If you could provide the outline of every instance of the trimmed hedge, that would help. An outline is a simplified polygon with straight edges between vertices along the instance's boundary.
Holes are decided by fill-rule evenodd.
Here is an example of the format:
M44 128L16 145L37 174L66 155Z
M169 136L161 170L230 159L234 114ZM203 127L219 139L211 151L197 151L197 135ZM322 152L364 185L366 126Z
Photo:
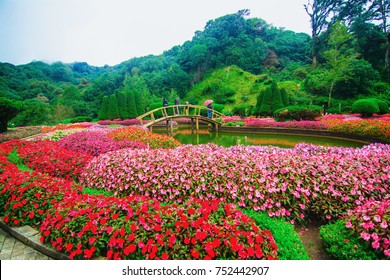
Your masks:
M343 220L339 220L334 223L322 226L320 229L320 236L324 243L325 247L329 254L337 259L342 260L371 260L386 259L384 255L379 251L372 248L370 243L365 241L357 235L351 230L346 227L346 222Z
M275 111L274 114L275 120L279 121L294 120L300 121L303 120L315 120L316 118L321 116L322 111L322 107L320 106L315 105L301 106L295 105L297 106L288 106Z
M359 99L352 104L352 113L360 113L362 117L373 117L371 116L375 113L379 113L380 111L378 104L374 99Z
M280 260L308 260L310 259L306 250L297 232L295 232L293 225L289 223L284 219L280 218L272 218L265 212L257 212L249 210L241 210L244 214L253 219L256 223L261 229L266 229L270 230L273 236L278 247L278 256Z

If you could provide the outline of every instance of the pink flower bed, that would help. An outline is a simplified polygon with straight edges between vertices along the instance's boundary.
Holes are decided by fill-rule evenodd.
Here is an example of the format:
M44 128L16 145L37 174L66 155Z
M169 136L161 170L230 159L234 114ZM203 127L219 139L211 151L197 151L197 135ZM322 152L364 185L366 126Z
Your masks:
M127 126L140 125L140 121L136 119L128 119L126 120L102 120L98 121L98 124L101 125L106 125L104 126L111 125L120 125Z
M65 137L58 141L59 146L75 152L84 153L88 153L95 156L111 151L117 150L125 148L140 149L147 148L147 145L139 142L133 141L115 141L111 138L106 133L99 131L89 131L87 132L79 132Z
M256 127L287 128L308 129L322 130L326 130L327 128L326 124L323 123L318 121L297 121L281 122L277 122L272 119L266 119L246 118L248 119L244 119L245 126L248 127Z
M389 232L390 224L390 199L381 201L369 200L364 204L351 211L348 212L347 222L346 226L351 229L363 239L371 243L372 247L381 251L388 257L390 257L390 230Z
M200 145L198 146L183 146L175 149L159 150L123 150L105 154L93 159L86 168L81 177L82 185L113 191L120 196L136 194L154 198L163 202L174 201L181 202L192 196L202 199L219 199L253 209L267 211L270 216L282 216L292 220L302 220L309 211L324 219L337 218L369 199L383 200L389 196L390 166L390 145L374 145L359 149L329 148L301 145L294 149L284 149L272 147L247 147L237 146L225 148L214 145Z

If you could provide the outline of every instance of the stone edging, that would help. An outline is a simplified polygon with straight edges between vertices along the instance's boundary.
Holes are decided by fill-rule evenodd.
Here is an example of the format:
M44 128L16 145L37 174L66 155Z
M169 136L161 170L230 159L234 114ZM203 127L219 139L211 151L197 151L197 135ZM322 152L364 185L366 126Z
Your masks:
M11 227L4 223L2 217L0 220L0 228L1 228L15 238L28 246L33 248L43 254L52 258L56 260L69 260L69 257L53 249L47 247L39 241L41 236L40 233L36 230L29 226Z

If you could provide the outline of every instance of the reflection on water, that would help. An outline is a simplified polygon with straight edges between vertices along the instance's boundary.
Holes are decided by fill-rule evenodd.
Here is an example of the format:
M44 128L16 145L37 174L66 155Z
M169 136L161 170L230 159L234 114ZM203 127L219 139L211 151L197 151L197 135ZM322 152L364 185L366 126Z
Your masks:
M248 133L226 132L211 132L206 127L199 130L197 134L195 130L193 130L186 128L179 129L172 132L171 135L183 144L191 144L195 145L199 144L214 143L221 146L227 147L235 145L269 145L290 148L295 146L296 144L304 142L306 143L324 146L358 147L361 147L369 143L342 138L319 136L286 134L268 133ZM153 129L153 132L161 134L167 134L167 131L163 129L161 130Z

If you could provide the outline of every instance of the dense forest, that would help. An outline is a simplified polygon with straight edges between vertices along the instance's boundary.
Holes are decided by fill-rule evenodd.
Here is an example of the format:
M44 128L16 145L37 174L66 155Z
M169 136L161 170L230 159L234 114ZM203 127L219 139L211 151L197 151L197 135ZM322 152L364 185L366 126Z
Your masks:
M200 104L209 97L219 101L224 114L254 115L258 96L270 85L276 83L280 89L287 92L291 105L320 105L329 113L349 112L352 103L360 98L374 97L390 102L390 42L389 28L390 0L313 0L303 7L311 21L312 34L297 33L273 26L258 18L250 18L250 10L243 10L207 22L203 31L197 31L191 40L167 50L163 54L134 58L115 66L94 67L82 61L69 64L58 62L50 64L38 61L18 66L7 63L0 63L0 107L14 103L19 113L8 124L16 126L50 124L79 116L97 118L101 107L118 100L132 100L138 105L138 115L155 104L162 104L162 97L167 97L171 102L178 97L193 104ZM135 117L127 115L112 115L120 118Z

